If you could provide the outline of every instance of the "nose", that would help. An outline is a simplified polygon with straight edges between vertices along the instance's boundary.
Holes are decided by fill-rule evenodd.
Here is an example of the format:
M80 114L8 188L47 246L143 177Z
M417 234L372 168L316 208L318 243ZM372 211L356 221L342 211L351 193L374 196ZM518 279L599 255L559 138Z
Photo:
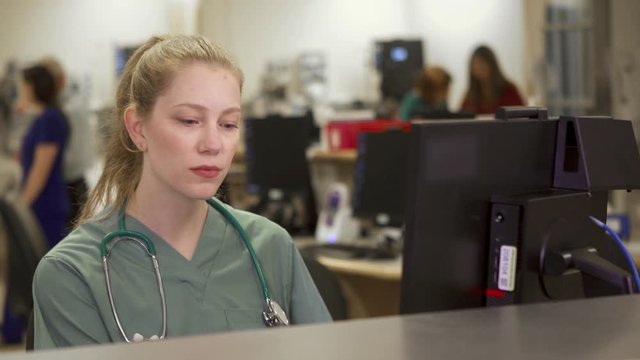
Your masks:
M210 125L204 126L199 143L199 151L204 153L217 154L222 150L222 141L221 134L216 123Z

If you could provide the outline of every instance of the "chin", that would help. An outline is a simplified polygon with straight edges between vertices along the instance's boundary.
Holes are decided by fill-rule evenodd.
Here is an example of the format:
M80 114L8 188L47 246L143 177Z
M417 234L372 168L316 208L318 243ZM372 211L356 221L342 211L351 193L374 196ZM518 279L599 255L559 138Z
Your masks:
M219 185L210 185L205 187L203 186L193 189L185 194L189 197L193 199L202 200L206 200L212 198L217 192L219 188Z

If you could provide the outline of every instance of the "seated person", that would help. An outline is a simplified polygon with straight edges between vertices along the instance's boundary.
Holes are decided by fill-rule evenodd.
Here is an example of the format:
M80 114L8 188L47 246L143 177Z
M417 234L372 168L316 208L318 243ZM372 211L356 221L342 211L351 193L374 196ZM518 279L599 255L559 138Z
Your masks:
M213 198L229 170L240 139L242 72L223 50L202 36L175 35L150 38L128 60L118 87L103 171L81 214L76 228L41 260L34 276L34 343L36 349L118 342L134 342L234 330L331 321L329 313L288 233L277 225L259 216L235 209Z
M423 114L431 112L444 113L449 111L447 102L451 77L443 68L436 66L432 66L426 68L421 74L415 89L409 92L403 97L398 114L398 118L402 120L409 120L415 117L419 114Z
M469 65L469 87L466 93L461 107L461 111L466 112L472 112L478 114L494 114L499 107L506 106L519 106L525 104L516 86L505 77L501 70L494 52L488 46L479 46L473 53Z

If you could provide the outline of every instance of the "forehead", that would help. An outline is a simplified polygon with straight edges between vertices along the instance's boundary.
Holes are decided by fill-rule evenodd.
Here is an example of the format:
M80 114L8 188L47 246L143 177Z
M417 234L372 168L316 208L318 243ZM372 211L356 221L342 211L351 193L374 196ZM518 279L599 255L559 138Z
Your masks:
M184 102L195 102L205 106L222 105L237 106L240 101L240 87L239 82L235 75L230 71L220 66L201 63L192 63L180 67L174 71L173 75L162 93L158 96L158 102L172 104Z

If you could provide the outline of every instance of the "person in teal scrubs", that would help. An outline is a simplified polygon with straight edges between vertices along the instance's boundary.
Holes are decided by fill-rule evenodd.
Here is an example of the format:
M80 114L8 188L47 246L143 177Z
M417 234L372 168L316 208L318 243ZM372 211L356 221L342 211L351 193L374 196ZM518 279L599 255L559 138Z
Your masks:
M431 66L424 69L421 73L415 88L405 94L402 99L398 112L398 117L400 120L407 121L432 113L444 113L449 112L448 101L450 82L451 84L451 77L447 71L443 68L438 66Z
M239 139L242 72L223 50L201 36L173 35L152 38L139 48L128 61L117 91L115 109L103 172L85 205L77 228L47 254L40 263L34 277L34 340L36 349L125 341L116 322L109 299L101 255L101 240L109 233L117 230L122 219L127 230L144 233L155 247L166 300L166 337L172 337L235 330L265 328L263 291L249 252L237 230L220 211L207 204L218 189L230 167ZM264 218L217 202L221 207L232 215L247 234L258 258L271 298L281 306L291 324L330 322L331 317L289 235L284 229ZM111 291L122 329L128 338L160 336L163 325L161 297L150 258L143 247L132 241L110 241L111 254L108 260Z

